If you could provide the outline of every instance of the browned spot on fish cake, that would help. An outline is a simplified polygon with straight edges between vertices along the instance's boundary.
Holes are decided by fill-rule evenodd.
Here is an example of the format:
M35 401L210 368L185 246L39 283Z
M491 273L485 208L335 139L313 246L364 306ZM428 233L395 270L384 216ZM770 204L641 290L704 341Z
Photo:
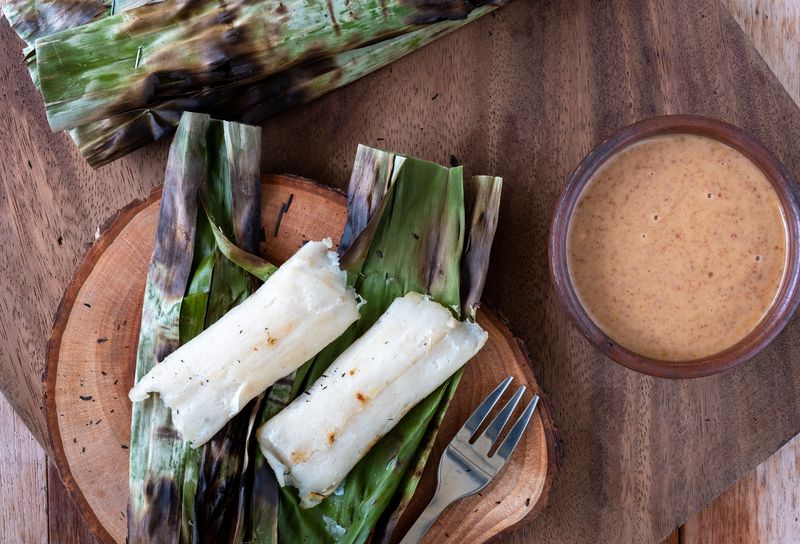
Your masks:
M302 463L308 460L309 456L308 452L299 451L295 451L290 454L290 458L293 463L297 464Z

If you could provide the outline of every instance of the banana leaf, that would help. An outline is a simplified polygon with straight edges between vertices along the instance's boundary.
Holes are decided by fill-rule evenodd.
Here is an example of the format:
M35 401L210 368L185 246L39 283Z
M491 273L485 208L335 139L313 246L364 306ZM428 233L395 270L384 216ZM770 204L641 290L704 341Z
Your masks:
M466 245L462 259L462 315L474 321L476 316L488 268L490 253L499 215L500 198L502 189L502 178L491 176L473 176L465 185L468 201L471 197L471 221ZM451 378L451 383L435 415L423 444L418 450L414 461L404 476L398 493L396 493L391 506L378 524L372 540L373 544L388 544L392 539L404 512L412 500L426 464L435 443L436 435L463 373L460 371Z
M204 137L207 121L204 116L188 116L175 137L168 161L155 245L148 273L143 306L135 375L136 382L159 361L178 347L180 342L182 303L189 281L192 262L199 186L204 181ZM181 534L183 493L181 487L188 448L172 426L169 409L157 399L152 397L133 406L130 454L129 538L133 542L159 541L175 543Z
M368 302L361 308L362 319L309 363L271 388L267 399L259 396L200 450L189 449L172 426L168 411L161 403L134 405L129 542L228 542L232 543L365 542L373 535L377 541L391 533L414 492L441 421L460 378L460 372L411 411L352 471L339 491L311 510L301 510L294 489L281 489L251 439L254 424L264 422L323 373L334 358L376 321L393 299L412 290L427 293L458 315L470 296L480 294L496 219L500 190L500 178L472 178L477 192L467 249L464 244L465 200L462 168L450 168L360 146L350 186L347 226L340 245L349 280ZM170 338L169 352L201 331L249 295L275 268L254 255L258 238L258 129L214 121L203 115L184 114L171 152L158 237L146 293L170 290L170 295L150 296L144 312L136 379L155 363L152 338ZM460 269L477 271L465 286L460 279ZM464 313L474 319L474 304ZM163 313L170 319L152 320Z
M216 253L205 319L206 328L248 297L258 287L258 282L242 264L231 260L232 255L223 251L220 241L221 236L240 252L257 253L260 228L260 128L251 126L213 121L207 133L206 167L208 174L207 183L200 188L200 194L207 221L204 227L210 230ZM204 542L212 535L215 542L241 542L246 510L246 493L249 464L249 444L252 429L264 395L252 401L202 448L192 514L192 542ZM269 274L276 268L269 266Z
M89 23L110 11L111 5L110 0L83 0L77 1L55 0L8 0L3 6L3 12L11 27L21 39L25 41L28 49L33 50L35 39Z
M11 27L26 44L23 53L30 75L37 88L40 87L35 53L35 43L36 39L85 24L111 14L116 9L128 9L143 4L143 0L8 0L3 6L2 10Z
M342 264L358 293L367 301L361 309L361 320L296 374L290 397L296 396L320 376L335 358L373 324L395 298L410 291L425 292L459 316L461 312L461 288L460 271L464 254L465 204L462 167L449 168L359 145L348 196L348 220L340 245ZM439 426L460 378L460 371L416 407L359 462L336 492L314 508L302 510L295 489L281 488L278 533L280 542L364 543L373 535L388 535L416 489L421 471L427 460ZM499 200L484 199L491 209L475 207L476 212L495 214ZM483 177L476 185L487 183L500 188L500 178ZM466 292L480 292L480 287L470 287ZM491 244L491 234L480 242ZM272 393L268 402L279 403ZM391 513L379 524L389 507ZM473 229L470 234L477 238L478 231Z
M462 277L464 278L462 294L462 313L474 321L479 306L488 271L491 249L498 222L502 188L502 177L481 175L471 177L467 192L472 198L472 209L469 236L462 261Z
M293 67L254 83L242 89L235 87L219 89L212 104L199 101L192 97L166 101L157 107L129 112L71 129L70 134L86 160L92 167L99 167L173 132L182 111L206 111L216 118L252 124L258 124L287 110L293 106L310 102L383 67L494 10L496 6L485 6L476 9L464 20L438 22L407 34L334 55L330 57Z
M184 114L170 152L155 251L148 280L136 372L137 380L173 349L192 338L248 296L256 287L256 279L236 261L239 254L230 250L233 246L239 253L256 250L260 221L260 180L259 176L260 128L221 122L200 114ZM242 542L246 513L249 470L249 438L262 398L257 398L200 449L191 449L172 425L168 408L154 398L134 404L131 448L129 520L129 542L200 542L212 535L215 542ZM246 267L258 270L264 280L275 268L249 254ZM168 349L153 349L153 339L169 338ZM169 288L169 297L157 295Z
M445 0L434 3L422 0L328 0L327 4L294 0L273 4L240 0L222 4L212 0L166 0L146 5L78 27L40 38L35 42L40 85L50 125L55 130L69 129L118 114L157 106L165 101L190 97L199 106L193 111L207 111L216 102L219 89L245 86L292 67L403 34L441 20L464 19L474 8L490 2L480 0L474 5L466 0Z
M495 9L496 5L487 5L473 10L465 19L440 21L406 34L294 67L256 82L243 89L236 87L220 88L216 102L204 108L194 98L171 100L161 105L124 113L70 129L70 135L89 164L94 167L101 166L172 133L181 117L182 111L205 111L218 119L257 124L298 104L306 103L375 71ZM27 44L25 52L29 70L35 85L39 85L34 44L37 39L84 24L111 14L111 1L87 0L10 0L3 8L10 25ZM149 3L154 0L117 0L112 7L118 13Z
M36 39L83 25L105 16L160 0L7 0L3 5L2 10L11 27L26 44L25 52L33 57L34 46Z

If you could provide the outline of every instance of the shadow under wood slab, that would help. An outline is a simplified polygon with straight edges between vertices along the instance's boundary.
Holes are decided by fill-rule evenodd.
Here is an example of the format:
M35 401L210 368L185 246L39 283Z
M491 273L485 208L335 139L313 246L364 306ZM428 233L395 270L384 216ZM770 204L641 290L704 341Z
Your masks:
M92 529L103 542L125 542L131 405L126 394L132 383L144 286L158 218L159 195L156 191L148 200L126 207L114 219L80 265L60 307L50 347L46 380L48 425L56 463L68 489ZM479 496L470 497L449 508L430 531L424 542L441 542L445 535L475 544L485 542L542 510L556 473L557 437L546 398L536 413L528 431L501 475ZM435 449L414 499L399 524L400 535L408 529L433 495L439 454L481 400L507 375L514 375L517 383L527 384L531 393L542 394L531 372L528 359L504 323L489 311L480 311L478 320L490 335L487 344L468 366L442 425ZM346 218L346 199L342 194L298 178L269 176L263 188L262 214L265 239L260 250L273 263L283 262L308 240L340 237ZM291 199L291 208L285 214L282 207Z
M628 123L658 114L689 113L716 117L740 126L771 148L796 177L800 174L800 112L719 0L514 0L503 9L359 82L265 124L263 170L292 172L345 186L356 144L361 142L447 163L451 155L471 166L473 173L492 172L505 177L503 207L484 298L505 315L531 351L535 374L549 395L564 443L564 458L547 507L534 522L502 542L657 542L800 431L800 368L797 364L800 324L796 317L771 348L754 360L720 376L678 383L645 377L620 368L597 355L570 324L546 278L546 227L566 176L592 147ZM8 115L0 116L0 132L6 136L0 155L0 233L5 241L0 267L0 287L6 295L0 303L0 386L38 438L46 442L40 378L44 363L45 346L59 298L95 229L106 217L163 180L166 146L152 146L95 172L86 168L64 134L51 134L10 30L4 22L0 26L0 87Z

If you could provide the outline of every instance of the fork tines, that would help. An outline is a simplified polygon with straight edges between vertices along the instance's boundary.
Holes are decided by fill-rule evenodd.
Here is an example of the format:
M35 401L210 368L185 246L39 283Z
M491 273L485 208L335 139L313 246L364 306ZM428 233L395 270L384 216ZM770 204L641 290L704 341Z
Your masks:
M458 443L461 448L468 448L485 457L490 458L489 454L520 401L526 389L524 385L520 386L509 401L502 408L485 430L470 444L471 440L513 380L513 377L509 376L493 390L473 413L455 436L453 443ZM528 404L494 454L491 458L497 457L501 464L505 462L514 450L530 420L539 400L539 396L535 394L533 398Z

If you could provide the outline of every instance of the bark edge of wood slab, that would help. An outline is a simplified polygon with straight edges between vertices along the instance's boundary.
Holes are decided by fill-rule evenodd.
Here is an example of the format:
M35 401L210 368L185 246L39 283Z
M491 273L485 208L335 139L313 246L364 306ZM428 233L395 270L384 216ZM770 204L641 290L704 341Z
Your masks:
M82 258L58 307L48 348L44 377L44 410L55 463L68 491L92 532L105 543L125 542L131 405L126 393L132 385L144 285L157 222L161 188L156 187L147 198L130 203L106 222L99 237ZM555 478L561 445L550 406L533 375L527 353L521 342L513 336L504 319L489 310L482 310L478 320L489 333L489 342L468 366L443 423L437 443L414 498L398 526L395 537L403 535L434 493L440 452L484 396L509 373L528 386L527 399L534 393L543 397L524 437L505 469L487 489L450 507L426 536L425 542L437 542L445 535L468 542L487 542L533 519L544 507ZM304 241L329 236L337 240L346 220L346 197L340 192L307 179L290 176L264 176L261 253L274 262L284 262Z

